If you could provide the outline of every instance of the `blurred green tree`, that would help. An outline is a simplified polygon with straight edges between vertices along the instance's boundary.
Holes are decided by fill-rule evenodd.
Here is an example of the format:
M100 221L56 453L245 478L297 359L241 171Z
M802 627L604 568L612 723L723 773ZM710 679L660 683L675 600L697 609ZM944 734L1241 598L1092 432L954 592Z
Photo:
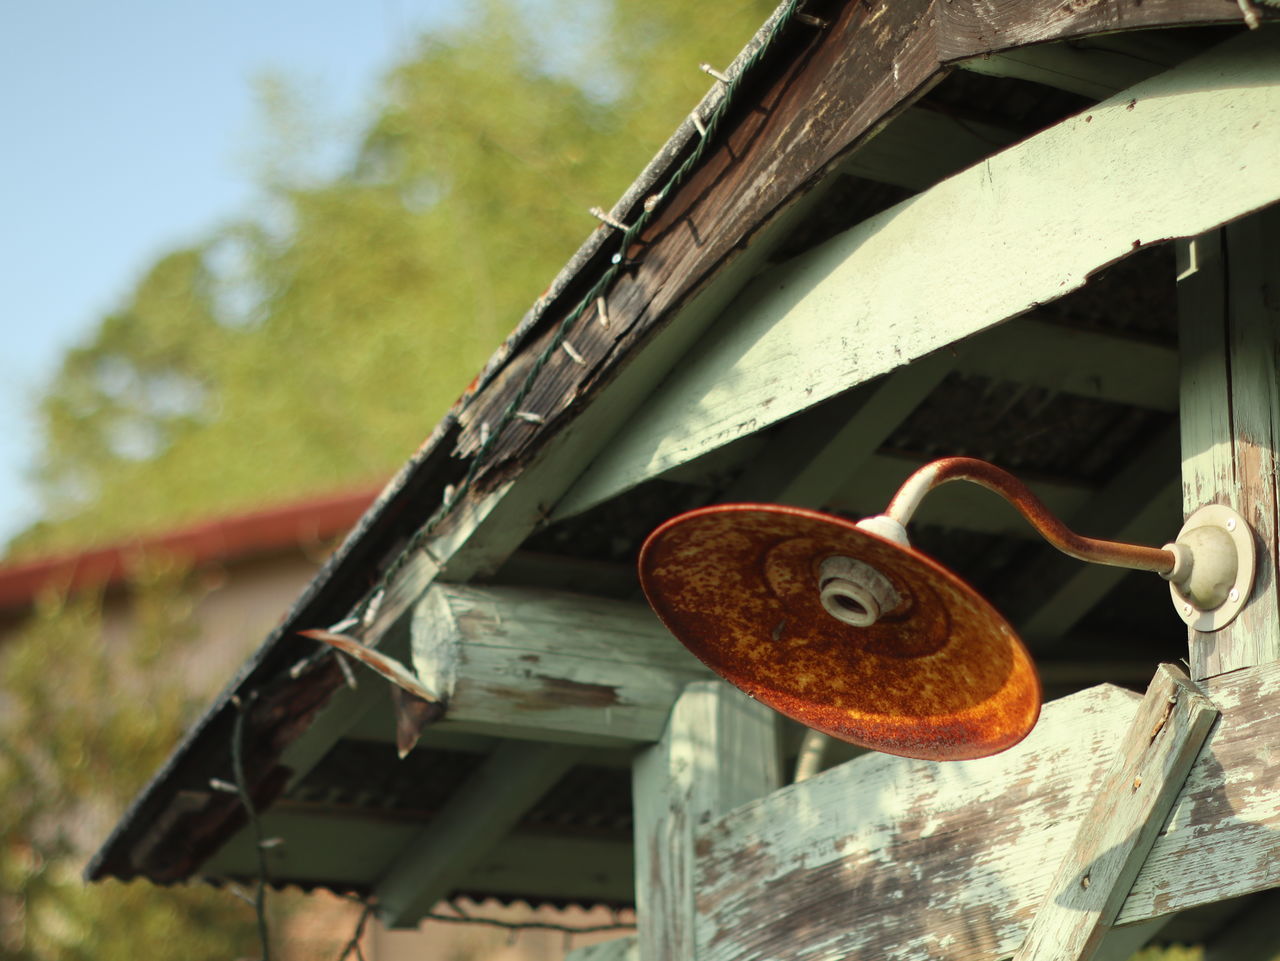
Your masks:
M8 640L0 666L0 905L0 956L18 961L128 961L153 955L224 961L252 950L254 929L246 908L213 889L110 883L86 888L80 877L85 851L103 836L145 779L163 762L175 734L194 714L190 690L173 683L173 660L195 636L191 615L198 589L178 567L153 563L134 581L133 626L127 637L105 637L99 596L83 596L70 600L47 595L24 628Z
M387 476L410 454L592 228L587 207L610 205L709 85L698 62L727 63L767 15L770 4L758 2L697 6L662 0L639 4L616 0L489 0L454 30L421 38L411 54L388 74L382 94L343 174L323 181L307 173L307 157L275 152L262 171L263 217L217 230L202 243L163 257L147 273L122 309L105 318L90 341L69 353L43 401L44 446L39 467L47 519L14 541L17 553L81 547L212 513ZM272 129L301 127L286 88L272 87Z
M727 63L768 13L768 1L691 5L672 0L488 0L450 31L423 37L387 80L341 175L318 179L309 162L313 141L290 148L292 129L307 126L286 85L264 84L271 152L261 166L261 216L210 231L205 239L157 259L121 306L67 356L40 404L44 428L39 470L46 518L10 544L10 558L85 548L211 515L387 476L411 453L594 225L586 208L610 205L710 84L698 62ZM137 588L138 624L125 646L103 638L100 598L49 599L0 653L0 954L18 959L230 958L254 954L250 909L221 892L131 884L81 885L83 860L162 761L191 717L190 692L177 686L167 665L187 635L193 586L175 576Z

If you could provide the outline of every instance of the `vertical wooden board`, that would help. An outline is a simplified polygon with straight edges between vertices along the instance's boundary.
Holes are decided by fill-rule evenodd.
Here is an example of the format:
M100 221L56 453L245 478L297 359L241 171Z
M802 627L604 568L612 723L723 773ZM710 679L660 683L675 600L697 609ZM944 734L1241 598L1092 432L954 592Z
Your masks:
M1016 950L1085 809L1136 709L1137 696L1105 684L1046 705L1038 726L1023 743L1001 754L976 761L933 763L870 753L740 808L710 824L698 838L698 961L815 961L821 959L892 961L997 959Z
M1094 958L1106 939L1160 828L1174 803L1218 711L1178 668L1162 664L1157 672L1048 889L1014 961L1085 961Z
M1207 677L1280 658L1280 600L1276 580L1278 494L1276 452L1280 444L1280 392L1277 388L1277 356L1280 346L1280 208L1272 207L1232 224L1215 235L1197 238L1183 246L1180 258L1180 335L1184 364L1182 408L1184 512L1189 513L1207 503L1224 503L1238 510L1254 528L1258 565L1252 596L1237 619L1225 629L1210 633L1190 631L1192 676Z
M772 791L780 782L776 714L721 681L691 683L676 703L662 741L638 756L633 769L633 799L635 815L637 932L641 961L689 961L695 956L694 935L694 837L698 828L738 806Z

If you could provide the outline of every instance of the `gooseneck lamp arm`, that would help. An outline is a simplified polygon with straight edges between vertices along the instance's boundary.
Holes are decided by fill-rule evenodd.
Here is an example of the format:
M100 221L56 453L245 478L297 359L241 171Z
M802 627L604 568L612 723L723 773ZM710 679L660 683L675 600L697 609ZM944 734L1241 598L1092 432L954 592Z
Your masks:
M1014 507L1046 541L1062 552L1081 561L1156 573L1168 579L1178 567L1177 550L1128 544L1086 537L1075 533L1058 520L1028 487L1008 472L984 461L968 457L948 457L931 462L910 475L895 494L883 515L905 528L926 494L944 484L955 481L969 481L1000 495Z
M927 464L909 476L892 499L884 514L859 521L860 528L907 547L906 526L926 494L944 483L961 480L975 483L1005 498L1053 547L1081 561L1156 573L1169 582L1175 609L1183 621L1200 631L1217 631L1232 621L1249 598L1255 570L1255 548L1252 531L1243 516L1225 505L1209 504L1197 510L1188 519L1174 541L1159 548L1102 540L1079 535L1060 522L1024 484L1007 472L984 461L966 457L948 457ZM854 624L864 615L849 612L848 580L835 573L824 587L824 603L833 616ZM886 589L872 573L866 575L872 600Z

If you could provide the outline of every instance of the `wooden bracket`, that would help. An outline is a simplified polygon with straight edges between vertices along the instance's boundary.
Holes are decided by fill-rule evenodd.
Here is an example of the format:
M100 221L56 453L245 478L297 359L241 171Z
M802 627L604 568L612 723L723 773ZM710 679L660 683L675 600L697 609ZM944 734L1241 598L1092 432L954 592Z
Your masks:
M1072 844L1061 863L1015 961L1086 961L1097 956L1158 834L1164 824L1219 712L1211 702L1177 667L1161 664Z

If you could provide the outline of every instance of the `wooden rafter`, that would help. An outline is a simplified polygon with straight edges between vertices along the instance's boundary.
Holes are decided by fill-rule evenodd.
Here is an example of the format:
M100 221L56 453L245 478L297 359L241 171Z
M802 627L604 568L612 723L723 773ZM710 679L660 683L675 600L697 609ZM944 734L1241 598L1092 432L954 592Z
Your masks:
M693 353L670 374L661 395L638 411L618 438L583 475L566 499L573 505L597 503L671 468L955 341L1078 288L1092 271L1151 241L1198 233L1197 223L1221 223L1280 196L1270 163L1280 149L1280 130L1255 128L1253 118L1280 110L1274 38L1249 36L1216 49L1048 130L819 246L749 285ZM1163 174L1152 166L1163 156L1177 168ZM1079 162L1065 167L1059 159L1068 154ZM1106 169L1105 178L1079 173Z

